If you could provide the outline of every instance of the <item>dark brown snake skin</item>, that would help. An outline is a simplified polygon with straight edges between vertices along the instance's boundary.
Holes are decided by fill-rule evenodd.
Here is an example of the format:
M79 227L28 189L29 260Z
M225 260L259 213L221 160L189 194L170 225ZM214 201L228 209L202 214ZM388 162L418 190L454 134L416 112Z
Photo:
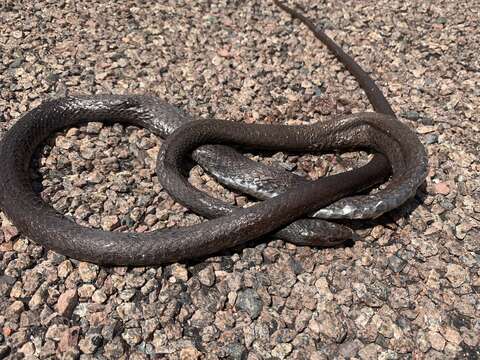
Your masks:
M72 97L46 102L28 113L13 126L0 143L0 159L4 165L0 177L0 205L19 230L32 239L48 248L78 259L101 264L146 266L204 256L237 245L280 229L292 228L293 234L304 231L292 222L335 201L375 184L387 174L385 156L392 167L392 178L382 195L386 203L405 202L425 179L427 166L425 150L414 133L389 114L363 113L334 119L320 124L306 126L250 125L214 120L193 120L171 105L149 96L130 96L96 95L94 96ZM157 171L162 185L176 199L202 214L211 217L225 216L186 228L161 230L145 234L108 232L82 227L57 212L42 200L32 189L28 166L35 148L55 131L87 121L117 122L138 125L164 136L178 128L166 141L158 158ZM234 209L192 187L184 176L185 164L192 151L195 158L223 160L223 146L200 147L205 144L232 144L260 149L294 151L321 151L367 148L380 153L370 163L358 169L311 182L304 182L273 198L246 209ZM326 243L317 234L313 237L307 236L291 239L298 244L321 245ZM338 226L316 219L304 219L308 226L313 222L321 224L314 230L331 231Z

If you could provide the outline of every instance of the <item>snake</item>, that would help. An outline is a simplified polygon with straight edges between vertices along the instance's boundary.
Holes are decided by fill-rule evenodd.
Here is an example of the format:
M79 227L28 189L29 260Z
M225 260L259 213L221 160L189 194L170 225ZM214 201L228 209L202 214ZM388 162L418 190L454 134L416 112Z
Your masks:
M47 101L26 114L13 125L0 142L0 159L4 167L0 177L0 207L23 234L47 248L77 259L105 265L123 265L140 266L155 265L205 256L235 246L276 231L280 233L288 228L301 235L303 228L294 226L298 222L317 222L320 233L326 229L330 231L338 226L320 219L298 219L333 203L350 199L345 197L370 187L392 171L392 178L381 195L387 204L406 201L426 178L427 164L425 149L413 131L389 113L363 113L334 118L320 124L298 126L247 124L212 119L204 120L195 119L173 106L155 97L146 95L92 95L88 96L73 96ZM214 219L184 228L169 228L147 233L109 232L80 226L45 203L32 188L29 172L29 164L34 151L52 133L87 121L116 122L144 127L166 138L157 161L157 173L164 188L179 202L192 204L194 210ZM370 149L377 153L369 163L357 169L317 180L293 184L288 190L248 208L234 208L195 189L185 177L185 166L189 157L222 161L226 144L270 150L295 151L320 151L354 149ZM317 234L314 241L308 233L304 238L292 240L300 244L323 245L322 240ZM251 166L261 165L249 160ZM360 197L355 197L354 206ZM228 154L238 154L231 150Z

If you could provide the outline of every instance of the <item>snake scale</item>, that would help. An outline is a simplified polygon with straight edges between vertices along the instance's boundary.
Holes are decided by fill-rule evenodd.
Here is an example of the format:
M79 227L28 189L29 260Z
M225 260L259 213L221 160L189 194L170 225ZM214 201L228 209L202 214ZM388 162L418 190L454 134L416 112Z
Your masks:
M413 131L396 119L388 103L371 78L336 44L302 15L275 0L278 6L306 24L349 70L365 91L377 113L363 113L333 118L319 124L297 126L246 124L210 119L199 121L160 99L146 95L108 95L74 96L44 102L17 121L0 142L0 159L3 169L0 175L0 206L21 232L45 247L77 259L101 264L143 266L160 264L205 256L274 232L279 237L297 244L322 246L334 244L352 236L351 230L342 225L326 221L320 218L364 218L375 217L400 205L413 195L426 176L427 164L425 149ZM82 227L54 210L33 191L29 173L30 160L36 148L50 135L56 131L89 121L116 122L144 127L166 139L157 160L157 174L162 185L176 200L212 220L185 228L164 229L147 233L109 232ZM321 151L367 149L376 152L371 161L360 168L314 181L309 181L246 159L227 145L269 150L294 151ZM194 188L185 178L185 168L190 156L223 183L265 200L249 208L235 208ZM385 188L374 195L347 197L379 183L391 173L391 179ZM318 218L299 219L312 214Z

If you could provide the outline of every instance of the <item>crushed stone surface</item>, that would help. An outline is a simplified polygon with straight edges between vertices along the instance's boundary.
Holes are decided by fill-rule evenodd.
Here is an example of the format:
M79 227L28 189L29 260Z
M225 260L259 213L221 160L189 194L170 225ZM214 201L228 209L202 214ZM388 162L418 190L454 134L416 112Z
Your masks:
M0 211L0 358L17 359L389 359L480 359L480 106L480 1L314 1L298 0L307 15L320 25L376 79L401 120L415 130L428 151L430 170L424 190L402 207L358 229L361 240L333 249L300 248L276 239L265 239L200 260L152 268L107 268L71 259L45 249L23 236ZM0 5L0 138L21 116L45 100L72 94L154 94L201 118L216 118L249 123L291 124L312 123L337 115L372 110L364 94L350 75L306 29L268 1L143 1L4 0ZM81 225L107 230L144 232L174 226L187 226L204 220L170 198L155 177L155 161L162 139L144 129L92 122L52 135L36 153L31 165L33 185L45 201ZM365 154L265 154L252 151L251 158L313 178L355 167L367 158ZM253 199L222 187L197 166L190 172L190 181L197 187L234 205L249 206Z

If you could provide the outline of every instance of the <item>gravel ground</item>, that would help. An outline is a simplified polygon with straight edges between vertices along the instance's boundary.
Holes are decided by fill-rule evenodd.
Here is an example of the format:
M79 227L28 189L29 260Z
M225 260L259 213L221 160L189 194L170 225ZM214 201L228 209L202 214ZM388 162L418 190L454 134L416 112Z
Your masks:
M480 359L480 216L479 141L480 51L479 1L376 1L314 2L301 1L306 11L376 77L401 120L414 127L427 148L431 166L426 188L405 206L358 230L363 240L333 250L297 247L278 240L262 241L199 261L153 268L104 268L49 252L22 236L0 212L0 358L129 359L329 359L340 358L381 359ZM152 93L197 115L237 121L292 124L319 121L333 115L371 109L354 80L305 28L265 1L109 1L5 0L0 5L0 135L24 113L46 99L72 93ZM47 202L82 225L117 231L131 229L141 232L169 226L183 226L202 221L163 192L154 173L154 160L162 141L143 129L91 123L53 136L39 152L31 167L35 186ZM354 166L358 155L293 156L280 154L255 154L253 158L284 167L313 178ZM232 203L246 205L251 199L222 188L199 168L192 169L191 180L197 186Z

